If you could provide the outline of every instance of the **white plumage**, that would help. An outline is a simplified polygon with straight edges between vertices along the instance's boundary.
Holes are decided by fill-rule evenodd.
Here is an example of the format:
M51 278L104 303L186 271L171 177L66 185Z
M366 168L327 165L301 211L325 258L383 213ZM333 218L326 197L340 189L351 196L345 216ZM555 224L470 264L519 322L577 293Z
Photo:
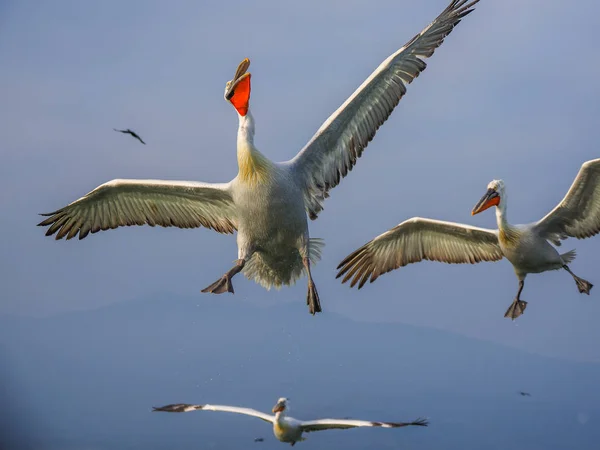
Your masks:
M515 319L523 313L528 303L519 299L528 273L536 273L564 268L572 275L580 292L588 294L593 285L587 281L574 275L567 265L575 259L575 250L560 254L550 243L560 246L561 240L571 237L582 239L600 233L600 158L584 163L564 199L548 214L538 222L524 225L510 225L506 218L507 199L503 180L491 181L486 193L471 212L475 214L496 205L498 230L491 230L460 224L416 217L404 222L375 238L346 257L338 266L338 278L343 276L342 283L351 280L350 287L358 285L359 290L367 281L374 282L380 275L411 263L427 260L449 263L475 263L483 261L497 261L505 257L511 262L519 281L519 290L514 301L505 313L505 317Z
M333 429L346 429L360 427L396 428L410 426L428 426L428 421L424 419L418 419L412 422L381 422L347 419L321 419L309 421L303 421L295 419L286 415L289 402L288 398L280 398L272 409L273 415L268 414L249 408L221 405L172 404L160 407L154 407L152 411L167 412L188 412L198 410L205 410L235 413L252 416L273 424L273 431L276 438L282 442L289 443L293 446L297 442L305 440L303 433Z
M237 146L238 174L231 182L223 184L150 180L114 180L100 186L82 198L50 214L38 225L49 226L46 235L56 234L57 239L85 238L89 233L130 225L173 226L183 228L206 227L222 233L232 233L237 230L238 258L234 267L203 291L214 293L234 292L231 278L240 271L266 288L292 284L304 272L308 278L307 303L312 314L321 310L318 294L311 276L310 265L320 258L322 240L310 239L306 214L314 220L323 208L323 201L329 193L352 168L378 129L387 119L406 91L406 86L426 68L425 59L431 56L461 19L471 12L478 1L454 0L437 18L404 46L385 60L359 88L328 118L309 142L291 161L274 163L260 153L253 143L255 124L249 108L250 86L249 59L241 62L233 79L226 84L225 97L236 108L239 118Z

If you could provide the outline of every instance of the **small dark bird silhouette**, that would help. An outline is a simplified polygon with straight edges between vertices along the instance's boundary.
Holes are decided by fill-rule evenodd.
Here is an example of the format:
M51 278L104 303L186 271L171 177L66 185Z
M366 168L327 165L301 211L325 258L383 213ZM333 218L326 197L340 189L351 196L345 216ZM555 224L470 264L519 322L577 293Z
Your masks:
M255 437L254 442L263 442L264 440L264 438L256 438Z
M531 396L531 394L527 392L520 391L519 394L522 396Z
M133 131L129 129L124 130L120 130L112 128L114 129L112 130L126 134L129 134L140 141L141 143L145 145L145 142L141 139L139 135L138 135Z

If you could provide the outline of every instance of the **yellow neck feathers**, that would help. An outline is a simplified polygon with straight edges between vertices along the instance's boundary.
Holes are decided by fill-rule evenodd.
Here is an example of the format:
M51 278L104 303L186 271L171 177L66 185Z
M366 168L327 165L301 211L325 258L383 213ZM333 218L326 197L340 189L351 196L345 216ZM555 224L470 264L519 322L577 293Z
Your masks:
M519 241L520 234L518 230L512 227L508 226L503 226L499 228L499 240L504 246L509 247L513 247L518 245Z
M238 179L246 183L253 185L267 182L271 175L271 162L259 152L248 145L242 145L238 150L238 166L239 168Z

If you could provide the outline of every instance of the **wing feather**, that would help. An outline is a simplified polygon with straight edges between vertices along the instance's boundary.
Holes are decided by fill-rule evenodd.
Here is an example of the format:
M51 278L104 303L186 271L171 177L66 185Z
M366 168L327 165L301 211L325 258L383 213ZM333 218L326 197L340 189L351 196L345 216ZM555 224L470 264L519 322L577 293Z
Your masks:
M343 419L324 419L302 422L300 426L304 432L311 432L332 429L345 429L359 427L371 427L394 428L409 426L428 426L428 420L420 418L412 422L380 422L359 420Z
M153 411L162 412L188 412L198 410L205 410L227 412L241 414L256 417L269 423L273 423L275 417L253 409L222 405L212 405L208 404L202 405L186 404L182 403L180 404L172 404L160 407L153 407Z
M143 225L188 228L206 227L221 233L233 233L237 228L235 208L228 184L212 184L206 183L151 180L121 180L117 179L103 184L81 198L63 208L42 216L50 216L37 225L49 227L45 235L50 236L56 234L56 239L71 239L79 234L79 239L83 239L89 234L122 226Z
M352 279L350 286L357 284L359 289L369 280L373 282L381 275L403 266L425 260L453 263L477 263L481 261L497 261L503 258L496 231L454 223L416 217L405 221L367 243L346 257L337 267L339 271L336 278L345 275L341 283Z
M595 159L584 163L566 195L560 203L549 213L535 224L535 230L547 239L560 246L560 241L569 237L581 239L590 237L600 233L600 159Z
M474 5L480 0L453 0L445 10L430 24L404 46L385 60L371 75L322 125L305 147L288 163L299 178L305 191L305 203L310 217L314 220L323 208L322 202L328 195L328 191L337 185L340 181L352 168L379 128L387 119L406 92L406 85L411 83L427 66L423 59L431 56L462 18L473 11Z

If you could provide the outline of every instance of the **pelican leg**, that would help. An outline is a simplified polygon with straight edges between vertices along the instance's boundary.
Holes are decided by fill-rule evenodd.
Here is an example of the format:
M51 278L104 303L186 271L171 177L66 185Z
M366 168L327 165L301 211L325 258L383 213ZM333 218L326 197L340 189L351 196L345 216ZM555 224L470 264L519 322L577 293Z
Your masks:
M309 308L309 312L314 315L318 312L322 311L318 294L316 287L312 279L310 267L310 260L308 256L302 258L303 264L307 272L308 279L308 283L307 304Z
M524 280L519 280L519 287L517 295L512 304L510 305L505 314L504 317L514 320L523 314L527 306L527 302L520 299L521 293L524 287Z
M227 292L234 293L233 284L232 286L231 278L242 270L245 265L245 259L238 259L235 266L223 275L221 278L204 289L200 292L207 293L219 294Z
M582 293L589 295L590 291L593 286L593 284L589 282L588 281L578 277L573 273L567 265L563 265L563 268L568 272L569 272L575 281L577 285L579 292Z

